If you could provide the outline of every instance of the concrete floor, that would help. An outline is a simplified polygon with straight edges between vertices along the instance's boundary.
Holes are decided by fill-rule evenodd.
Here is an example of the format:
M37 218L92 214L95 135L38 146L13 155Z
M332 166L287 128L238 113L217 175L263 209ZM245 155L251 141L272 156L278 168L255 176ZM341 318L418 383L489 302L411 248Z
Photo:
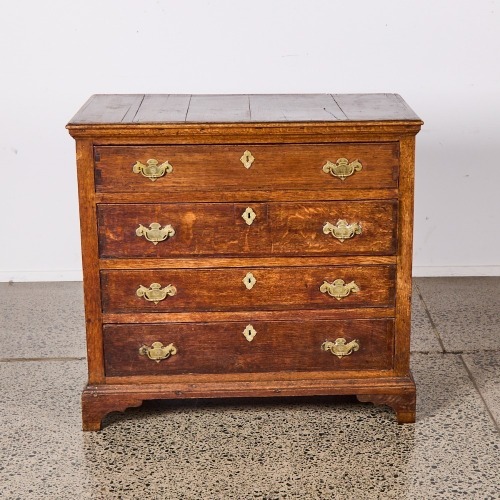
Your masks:
M500 499L500 278L423 278L415 280L412 344L412 367L418 390L417 424L398 426L392 410L339 398L319 398L154 402L107 417L103 432L81 433L79 394L86 380L85 346L81 283L0 283L0 499L331 499Z

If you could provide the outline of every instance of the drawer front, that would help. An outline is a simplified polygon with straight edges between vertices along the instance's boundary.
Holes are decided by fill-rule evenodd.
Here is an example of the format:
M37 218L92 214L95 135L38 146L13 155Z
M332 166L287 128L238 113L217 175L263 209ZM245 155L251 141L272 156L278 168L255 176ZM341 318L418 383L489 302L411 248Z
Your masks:
M249 330L248 323L238 322L203 323L174 323L154 325L137 325L125 324L104 326L105 376L158 375L204 373L231 373L287 371L325 371L380 370L391 369L393 363L394 321L390 319L376 320L253 322L250 342L244 332ZM152 350L154 342L159 342L165 347L173 345L167 349ZM341 342L336 339L345 339L345 345L340 347ZM164 356L169 356L163 359L156 359Z
M395 266L327 266L305 267L200 269L170 269L127 271L116 270L102 271L101 275L103 311L112 313L127 312L167 312L306 309L321 309L363 307L390 307L394 305L395 283Z
M223 203L171 204L118 204L98 206L100 256L124 258L188 256L275 255L344 255L348 254L387 255L396 253L397 200L381 201L295 203L249 203L241 204ZM158 230L151 229L155 224L159 226Z
M391 255L396 253L397 243L397 200L387 201L358 201L334 202L320 201L313 203L286 203L269 205L269 217L271 228L273 254L336 255L352 255L356 254L375 255Z
M132 258L149 257L169 258L175 256L202 256L252 254L266 254L271 248L269 233L267 205L260 203L245 204L215 203L181 204L132 204L98 205L99 240L100 257ZM160 224L159 232L151 231L150 224Z
M95 176L96 190L100 192L153 192L166 197L173 190L232 191L278 189L300 190L386 188L396 188L399 162L397 143L338 143L323 145L252 145L230 146L210 145L188 146L95 146ZM250 166L244 154L248 150L253 159ZM155 164L148 164L148 160L154 160ZM348 161L342 165L342 157Z

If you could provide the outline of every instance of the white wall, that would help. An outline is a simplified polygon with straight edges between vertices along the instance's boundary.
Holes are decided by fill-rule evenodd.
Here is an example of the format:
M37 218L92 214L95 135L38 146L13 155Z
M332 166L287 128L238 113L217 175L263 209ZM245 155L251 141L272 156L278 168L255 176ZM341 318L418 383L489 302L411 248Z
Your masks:
M0 281L80 279L81 274L74 145L63 126L92 93L202 93L399 92L426 122L418 137L414 274L419 275L500 274L500 4L499 0L327 1L228 1L76 0L41 1L15 0L2 2L0 40L1 103L0 114Z

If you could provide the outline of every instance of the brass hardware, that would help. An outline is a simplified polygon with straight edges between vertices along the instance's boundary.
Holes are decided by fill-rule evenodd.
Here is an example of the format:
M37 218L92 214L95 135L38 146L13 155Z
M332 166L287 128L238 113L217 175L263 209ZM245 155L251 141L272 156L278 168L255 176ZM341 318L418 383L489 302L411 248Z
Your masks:
M256 218L256 214L255 213L251 207L249 207L243 212L242 217L247 225L251 225L255 219Z
M254 285L255 285L257 281L253 274L249 272L249 274L248 272L242 280L248 290L252 289Z
M348 343L344 338L337 338L334 342L326 341L322 344L321 349L324 351L329 351L340 359L345 356L349 355L354 351L358 351L360 346L358 340L354 340Z
M242 162L246 169L249 169L255 159L251 153L250 151L246 150L240 159L241 163Z
M359 292L360 290L356 283L353 281L347 284L341 279L337 279L331 283L324 281L320 288L320 293L327 293L331 296L339 300L348 296L352 292Z
M165 240L170 237L175 235L175 231L171 225L167 225L161 228L161 224L157 223L152 223L149 225L149 229L141 224L139 226L136 230L136 235L140 237L144 236L146 240L151 242L156 245L160 242Z
M334 225L329 222L326 222L323 227L324 234L330 234L341 242L345 241L344 240L352 238L356 234L361 234L362 230L360 223L354 223L350 224L345 220L338 220L338 222Z
M158 363L162 360L174 355L177 353L177 349L172 343L164 347L161 342L153 342L151 347L144 345L139 348L139 354L147 356L148 358L157 362Z
M362 171L362 165L357 159L349 163L349 160L345 158L340 158L334 163L327 161L326 163L322 168L325 173L331 173L331 175L339 178L344 182L345 178L350 176L356 171Z
M138 297L144 297L145 300L152 302L156 304L160 301L164 300L168 296L173 296L177 294L177 289L172 285L167 286L162 289L160 283L152 283L149 289L141 285L137 290L136 293Z
M243 334L249 343L250 342L251 342L257 333L257 332L250 323L249 325L247 325L243 332Z
M173 171L173 167L166 161L159 165L159 161L155 159L150 159L146 161L146 165L138 161L134 164L133 169L133 173L141 173L145 177L149 178L151 181L155 181L156 179L165 175Z

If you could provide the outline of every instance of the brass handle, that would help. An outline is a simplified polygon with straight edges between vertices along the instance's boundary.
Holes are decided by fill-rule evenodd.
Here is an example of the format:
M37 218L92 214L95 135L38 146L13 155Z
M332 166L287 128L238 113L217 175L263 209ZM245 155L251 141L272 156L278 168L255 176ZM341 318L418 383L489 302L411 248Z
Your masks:
M133 173L141 173L145 177L149 178L151 181L155 181L156 179L165 175L173 171L173 167L166 161L160 165L158 160L154 159L148 159L145 164L138 161L133 165Z
M326 341L320 346L323 351L329 351L340 359L345 356L349 355L354 351L358 351L360 346L358 340L354 340L348 343L345 338L337 338L334 342Z
M170 237L175 235L175 230L171 225L167 225L162 228L160 223L152 223L149 225L149 229L141 224L139 226L136 230L136 235L140 237L144 236L146 240L151 242L156 245L160 242L165 240Z
M339 220L335 225L330 223L331 222L326 222L323 227L323 234L330 234L341 242L352 237L357 234L361 234L362 230L360 223L354 223L350 224L345 220Z
M247 170L248 169L249 169L255 159L250 151L246 150L241 157L240 160Z
M139 348L139 354L146 356L150 359L155 361L158 363L162 360L168 358L173 355L177 354L177 349L172 343L166 346L165 346L160 342L153 342L151 346L143 345Z
M337 177L344 181L346 177L352 176L355 171L362 171L362 165L357 159L350 162L345 158L340 158L334 163L327 161L322 168L325 173L330 173L332 176Z
M177 289L172 285L167 286L162 289L160 283L152 283L149 288L147 288L141 285L137 290L135 294L139 297L144 297L145 300L152 302L156 304L160 301L164 300L168 296L173 296L177 294Z
M320 293L327 293L331 296L339 300L348 296L352 292L359 292L360 290L356 283L353 281L347 284L341 279L336 279L331 283L325 280L320 287Z

